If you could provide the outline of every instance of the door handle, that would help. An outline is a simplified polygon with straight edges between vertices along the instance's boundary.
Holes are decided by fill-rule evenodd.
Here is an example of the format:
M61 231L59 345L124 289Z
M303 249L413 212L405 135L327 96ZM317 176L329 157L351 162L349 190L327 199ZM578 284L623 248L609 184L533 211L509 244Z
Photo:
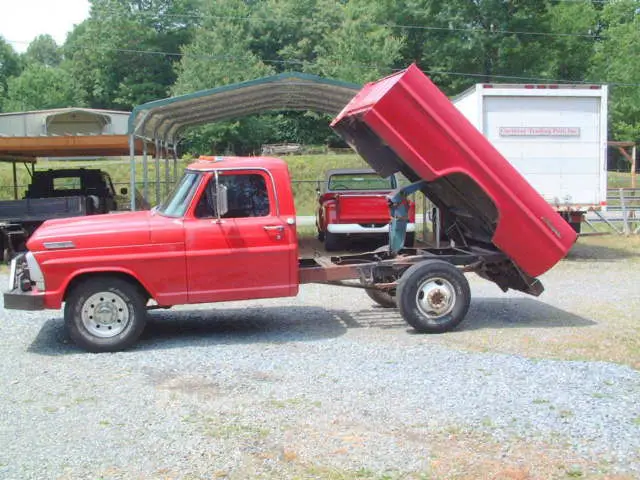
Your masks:
M264 226L263 228L268 231L282 231L284 230L284 226L280 225L275 225L277 226Z

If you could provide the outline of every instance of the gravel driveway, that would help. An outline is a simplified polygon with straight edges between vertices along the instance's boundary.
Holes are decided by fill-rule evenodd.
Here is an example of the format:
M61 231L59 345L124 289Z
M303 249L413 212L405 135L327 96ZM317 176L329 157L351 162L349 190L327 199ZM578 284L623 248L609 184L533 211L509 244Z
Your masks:
M556 344L592 332L605 331L611 310L597 310L589 303L604 297L609 304L624 302L619 312L631 335L640 307L632 292L639 286L638 263L619 260L604 263L565 261L543 278L548 290L539 300L515 293L503 294L491 283L470 276L473 299L471 309L459 331L437 336L415 335L395 311L374 307L362 291L328 286L306 285L297 298L221 304L154 312L141 342L131 351L111 354L87 354L68 342L59 312L31 313L0 311L0 479L304 478L348 479L353 478L640 478L640 373L617 362L564 360ZM578 352L576 358L589 358L589 352Z

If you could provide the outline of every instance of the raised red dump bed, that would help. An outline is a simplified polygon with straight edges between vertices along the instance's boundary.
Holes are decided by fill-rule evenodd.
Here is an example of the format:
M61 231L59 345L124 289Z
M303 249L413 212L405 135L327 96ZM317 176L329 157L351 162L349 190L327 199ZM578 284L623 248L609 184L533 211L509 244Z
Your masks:
M516 278L520 276L531 286L531 279L545 272L565 256L576 240L576 233L547 203L489 142L453 105L448 98L413 64L408 69L365 86L332 122L331 126L381 175L385 177L399 171L412 181L427 180L422 190L443 212L445 232L456 245L472 245L499 249L511 259L514 265L504 268L499 283L502 287L525 289Z

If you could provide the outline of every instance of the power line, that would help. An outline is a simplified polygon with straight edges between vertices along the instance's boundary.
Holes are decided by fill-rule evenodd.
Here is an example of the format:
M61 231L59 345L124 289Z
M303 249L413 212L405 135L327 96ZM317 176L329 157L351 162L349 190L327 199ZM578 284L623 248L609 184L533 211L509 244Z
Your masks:
M395 29L421 30L430 31L455 32L467 32L487 34L516 35L524 35L550 37L573 37L591 39L597 39L601 37L591 33L569 33L530 31L502 30L489 28L441 26L366 22L360 24L371 27L383 27ZM163 17L176 18L211 19L242 20L246 21L257 20L264 20L265 18L257 15L237 16L202 14L162 14ZM273 19L284 20L296 22L304 22L314 19L311 17L302 18L284 17L267 17L266 20ZM154 12L139 11L137 12L130 12L131 15L146 16L157 16L158 14ZM332 26L342 26L343 22L335 22L325 21L326 24ZM123 13L111 10L110 12L120 15ZM575 2L583 0L563 0L566 1Z
M422 70L426 73L432 75L442 75L459 76L475 78L484 78L488 77L498 79L517 80L527 82L534 82L558 84L582 84L586 85L601 84L618 87L640 87L640 83L608 82L610 81L597 82L582 80L556 79L544 77L530 77L500 74L490 74L436 70ZM110 48L99 47L95 50L114 51L112 52L159 56L183 57L205 60L245 60L241 57L236 55L217 55L195 54L171 52L164 51ZM258 59L265 64L271 64L307 66L312 66L316 64L308 61L295 59L263 59ZM362 70L373 70L375 69L384 71L395 72L403 70L405 68L392 68L385 65L375 65L353 64L350 66ZM6 40L11 43L30 43L22 41L14 41ZM82 46L82 50L90 50L92 47Z
M623 87L640 87L640 83L605 82L596 82L581 80L553 79L542 77L531 77L497 74L488 75L480 73L475 73L437 70L422 70L426 73L432 75L441 75L462 76L476 78L485 78L487 77L514 80L519 80L527 82L534 82L558 84L579 84L590 85L603 83L610 86ZM236 55L215 55L180 53L173 52L110 48L105 48L104 50L122 53L127 53L162 56L185 57L206 60L245 60L241 57ZM307 66L312 66L316 64L304 60L292 59L259 59L262 63L273 64ZM375 65L353 64L351 66L361 70L374 70L374 69L392 72L402 71L405 68L392 68L385 65ZM83 49L90 49L86 45Z

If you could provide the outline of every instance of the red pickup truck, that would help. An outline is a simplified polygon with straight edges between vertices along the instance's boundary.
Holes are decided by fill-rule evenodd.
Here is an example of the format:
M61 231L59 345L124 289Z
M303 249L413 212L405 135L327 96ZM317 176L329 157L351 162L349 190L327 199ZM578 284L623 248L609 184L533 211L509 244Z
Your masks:
M10 309L59 309L64 302L64 321L74 342L92 352L115 351L134 345L145 326L147 309L185 304L293 296L304 283L337 283L358 280L360 286L395 300L403 318L419 332L442 332L454 328L464 319L470 303L470 289L464 273L474 272L506 290L510 288L537 295L543 291L537 277L563 258L576 239L576 233L462 115L415 65L407 70L365 86L332 123L332 127L348 141L383 178L400 171L447 214L447 233L451 242L447 248L402 248L402 219L393 217L388 251L324 258L298 258L294 203L286 162L269 158L207 158L190 165L169 199L153 210L45 222L28 241L28 251L11 260L10 289L4 295L4 307Z
M387 196L399 186L395 174L383 179L372 169L332 169L327 172L323 187L318 197L318 207L316 215L316 224L319 240L325 242L325 250L330 251L340 250L350 237L379 239L388 237L390 218ZM413 246L415 231L415 203L410 201L409 220L405 242L405 246Z

